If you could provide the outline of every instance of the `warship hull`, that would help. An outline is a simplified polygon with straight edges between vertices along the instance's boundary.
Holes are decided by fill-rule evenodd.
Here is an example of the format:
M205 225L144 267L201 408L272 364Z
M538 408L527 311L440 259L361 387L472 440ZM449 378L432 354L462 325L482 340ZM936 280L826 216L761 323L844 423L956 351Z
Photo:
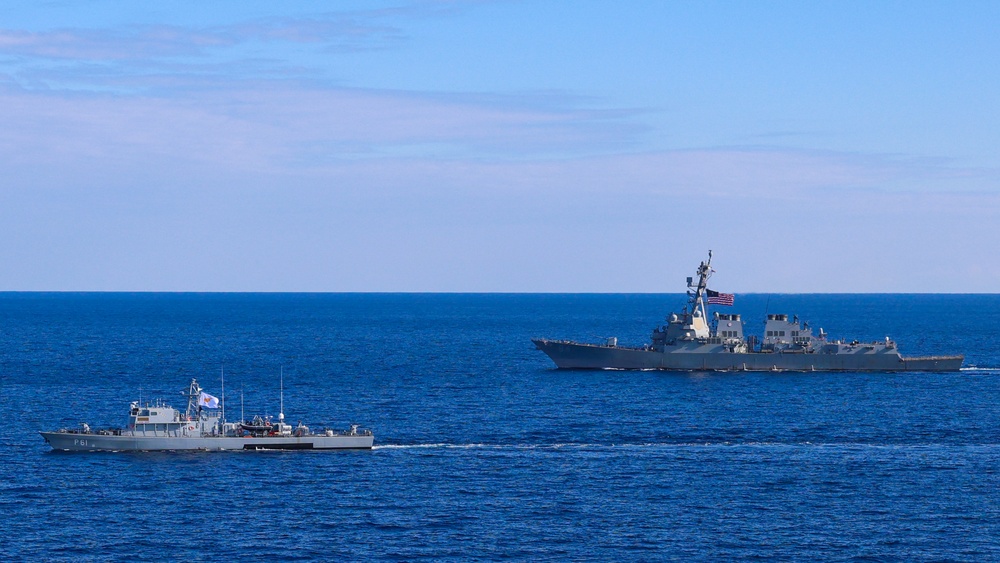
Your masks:
M159 436L148 437L129 435L111 435L96 433L86 434L75 432L39 432L54 450L65 451L157 451L196 450L209 451L232 450L302 450L306 449L325 450L354 449L371 449L373 445L373 435L314 435L302 437L288 436L244 437L179 437Z
M721 371L928 372L958 371L965 357L961 355L905 357L900 354L896 343L886 336L884 341L864 342L857 340L829 339L821 327L816 335L808 324L786 314L767 314L762 339L745 333L745 324L740 314L715 312L710 318L706 305L734 306L735 295L711 290L706 283L715 271L711 268L712 254L710 249L708 261L701 262L694 277L687 277L688 304L678 313L670 313L666 325L654 328L650 344L640 347L619 346L616 337L609 338L605 344L589 344L566 340L532 339L533 343L562 369L617 369L640 370Z
M694 342L686 346L668 347L663 351L648 347L638 348L581 343L557 340L532 339L537 348L547 354L560 369L674 370L681 371L788 371L901 372L916 371L935 372L958 371L964 359L962 355L948 356L904 357L893 349L877 349L871 352L863 345L849 352L832 354L800 352L728 352L724 347L698 344Z

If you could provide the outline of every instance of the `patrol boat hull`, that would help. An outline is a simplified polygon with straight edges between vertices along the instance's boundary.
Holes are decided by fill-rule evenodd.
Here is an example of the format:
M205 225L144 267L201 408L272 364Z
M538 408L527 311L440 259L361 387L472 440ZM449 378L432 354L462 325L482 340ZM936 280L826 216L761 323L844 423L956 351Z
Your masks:
M280 411L276 422L269 417L256 416L250 421L226 422L221 409L221 400L203 391L193 378L187 390L181 393L188 397L187 409L182 411L161 402L142 405L137 400L130 404L126 427L94 430L86 423L81 423L79 429L60 429L56 431L40 431L41 436L56 451L151 451L204 450L208 451L229 450L307 450L372 449L374 438L371 431L361 429L354 423L345 431L326 429L315 433L301 423L294 427L284 422L284 414ZM283 393L280 402L283 408Z
M191 450L216 451L225 450L300 450L307 449L326 450L349 449L372 449L374 439L372 435L346 435L297 437L293 436L259 437L152 437L108 435L97 433L84 434L75 432L39 432L53 450L68 451L168 451Z
M674 370L683 371L800 371L891 372L920 371L935 372L958 371L964 359L962 355L948 356L904 357L893 351L876 353L867 352L827 354L820 353L746 352L728 352L720 347L694 346L664 352L652 349L602 345L543 339L532 339L537 348L547 354L560 369Z

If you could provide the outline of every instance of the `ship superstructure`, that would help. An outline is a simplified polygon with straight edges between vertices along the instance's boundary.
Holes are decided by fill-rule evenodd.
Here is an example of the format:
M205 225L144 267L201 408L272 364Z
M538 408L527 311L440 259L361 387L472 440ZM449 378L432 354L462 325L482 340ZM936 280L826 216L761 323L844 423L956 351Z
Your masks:
M710 291L707 285L713 271L711 267L712 254L710 250L708 260L700 264L694 277L687 278L688 303L680 313L670 313L666 324L654 329L650 344L639 347L620 346L614 337L602 345L541 338L533 339L534 344L551 358L560 369L618 369L740 371L958 371L964 359L963 355L904 357L899 353L896 343L887 337L883 341L865 342L828 339L822 328L816 335L808 324L784 314L767 314L763 337L747 335L741 315L716 313L709 319L705 300L722 299L717 295L725 295L731 301L733 296Z

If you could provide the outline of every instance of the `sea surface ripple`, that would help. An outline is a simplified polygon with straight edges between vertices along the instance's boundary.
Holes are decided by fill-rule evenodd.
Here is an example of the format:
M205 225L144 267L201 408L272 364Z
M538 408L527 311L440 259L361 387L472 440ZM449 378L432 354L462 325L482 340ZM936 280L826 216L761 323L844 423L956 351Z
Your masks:
M1000 353L1000 295L737 295L736 308L759 334L765 312L796 314L837 338L898 341L904 355L966 353L966 370L948 374L684 373L557 370L529 341L536 336L642 344L669 311L684 305L682 295L322 294L146 294L0 293L0 389L5 422L0 427L0 513L7 515L8 530L0 536L0 560L73 561L249 560L253 561L408 560L697 560L980 561L1000 559ZM221 396L224 371L228 418L254 414L278 414L278 372L284 376L284 411L290 422L342 428L356 422L376 432L372 451L318 452L63 453L50 451L37 431L62 427L122 425L129 401L162 399L181 407L180 392L193 376L210 392Z

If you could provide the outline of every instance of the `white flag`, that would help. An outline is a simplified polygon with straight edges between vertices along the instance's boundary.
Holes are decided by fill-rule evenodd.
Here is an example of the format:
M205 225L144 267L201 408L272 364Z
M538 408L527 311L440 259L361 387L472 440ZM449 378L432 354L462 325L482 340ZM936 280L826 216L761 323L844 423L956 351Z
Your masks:
M204 392L201 392L199 399L199 405L206 408L219 408L219 399L215 397Z

